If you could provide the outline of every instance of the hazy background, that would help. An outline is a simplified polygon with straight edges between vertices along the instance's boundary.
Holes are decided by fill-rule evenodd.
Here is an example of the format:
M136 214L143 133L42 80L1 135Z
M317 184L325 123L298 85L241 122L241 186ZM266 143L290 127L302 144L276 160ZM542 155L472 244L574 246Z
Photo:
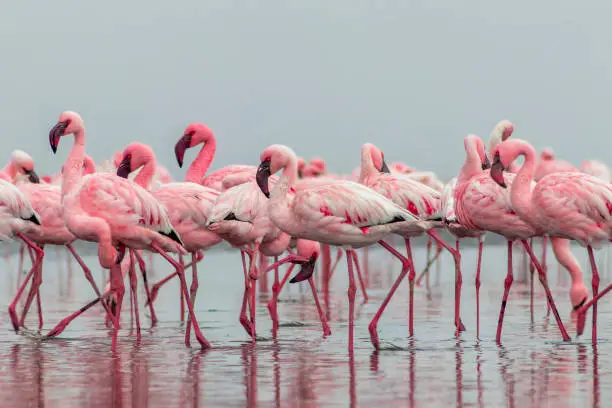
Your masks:
M578 164L582 159L598 157L610 163L609 109L612 92L610 1L538 1L495 2L446 0L440 1L281 0L241 1L107 1L57 0L50 2L7 2L0 15L0 122L3 151L0 161L7 160L12 149L21 148L33 155L42 173L57 172L72 143L62 143L56 158L50 152L47 134L61 112L68 109L81 113L88 127L88 153L100 162L135 139L151 144L162 162L178 178L185 174L176 166L171 149L189 121L206 122L216 133L219 148L212 169L231 163L256 163L261 150L271 143L286 143L307 159L317 154L327 158L332 171L348 172L358 165L360 144L370 140L383 149L389 161L400 159L417 168L434 170L446 178L455 175L464 157L462 139L469 131L487 138L496 121L506 118L516 123L516 136L531 140L538 149L551 144L559 156Z

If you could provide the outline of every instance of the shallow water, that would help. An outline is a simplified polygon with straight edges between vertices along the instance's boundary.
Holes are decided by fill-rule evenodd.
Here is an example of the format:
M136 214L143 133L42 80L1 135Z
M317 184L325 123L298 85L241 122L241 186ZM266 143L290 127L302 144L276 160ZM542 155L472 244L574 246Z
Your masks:
M474 275L476 248L466 247L463 257L464 282L462 316L467 330L456 339L453 328L454 267L446 255L430 276L430 292L424 286L416 288L415 337L408 338L408 285L404 281L380 322L379 331L384 349L377 352L371 347L367 326L401 267L380 249L371 250L367 285L370 299L365 305L358 290L355 353L350 357L347 351L347 318L348 314L346 262L342 261L334 276L328 304L332 336L323 339L308 285L287 285L279 303L280 327L277 340L272 339L266 304L270 292L258 293L257 330L261 339L253 345L238 322L243 287L240 256L234 251L211 251L199 268L200 282L196 310L204 334L215 348L205 351L184 348L183 327L179 318L178 285L174 282L163 288L155 305L160 322L151 329L147 312L142 305L143 289L139 293L143 336L139 345L131 333L128 294L117 350L112 353L110 331L104 328L103 309L96 307L77 320L57 339L41 341L36 335L13 333L6 307L17 289L17 255L5 260L5 286L0 292L1 315L0 346L3 362L0 376L1 407L122 407L256 406L260 407L431 406L501 406L538 407L601 406L612 397L612 379L605 368L612 366L612 332L607 324L612 308L608 301L600 303L599 346L592 348L589 328L580 339L563 344L553 317L547 317L543 289L537 284L531 321L529 287L521 267L522 255L515 251L516 274L505 318L503 346L496 345L494 339L506 266L504 246L486 246L482 271L480 340L476 339ZM43 301L46 332L62 318L94 297L76 262L67 267L66 252L50 249L45 258ZM576 335L570 316L568 277L550 264L549 278L559 309L572 338ZM153 283L171 270L156 258L149 272ZM425 247L413 248L417 267L425 264ZM28 317L29 327L37 327L35 307ZM96 267L96 259L89 247L86 263ZM573 250L585 267L585 255L580 247ZM609 281L602 263L602 287ZM100 283L103 273L94 267L94 274ZM590 270L585 268L585 277L590 288Z

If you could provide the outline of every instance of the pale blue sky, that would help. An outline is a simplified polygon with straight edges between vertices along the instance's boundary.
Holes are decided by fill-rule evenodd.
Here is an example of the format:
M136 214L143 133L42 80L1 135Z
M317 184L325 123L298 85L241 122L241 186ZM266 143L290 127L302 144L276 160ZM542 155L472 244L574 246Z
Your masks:
M600 158L612 163L611 142L607 125L612 89L610 3L602 0L587 2L518 0L510 2L460 1L383 1L337 0L279 1L186 0L181 2L56 0L52 2L12 2L0 15L0 120L5 159L15 147L26 150L35 158L41 173L58 171L70 145L62 142L57 158L50 153L47 134L60 112L69 109L81 113L88 128L88 151L98 162L136 139L152 145L162 163L177 177L183 177L172 156L172 147L189 121L206 122L218 136L218 153L213 168L232 163L257 163L260 151L271 143L287 143L306 159L317 154L328 159L331 170L348 172L358 165L360 145L368 140L384 150L389 161L400 159L415 167L434 170L444 177L454 176L463 159L462 138L470 132L486 137L497 120L507 118L516 124L516 136L531 140L538 149L550 144L559 156L576 163L586 158Z

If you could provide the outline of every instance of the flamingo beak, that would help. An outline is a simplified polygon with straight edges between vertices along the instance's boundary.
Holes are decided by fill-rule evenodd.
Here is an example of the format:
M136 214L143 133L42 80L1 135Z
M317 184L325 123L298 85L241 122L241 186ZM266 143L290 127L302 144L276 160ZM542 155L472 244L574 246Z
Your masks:
M183 165L184 155L186 150L190 147L191 143L192 134L184 134L175 145L175 154L177 162L181 169Z
M66 121L62 122L59 122L50 130L49 135L49 139L52 150L54 154L56 153L60 138L64 135L69 123Z
M382 161L382 165L380 171L380 173L383 173L390 174L391 172L386 162L383 157Z
M28 180L32 183L36 184L40 183L40 180L38 175L33 168L32 170L28 171L27 171L24 173L28 176Z
M295 263L301 263L302 267L300 271L290 280L290 283L296 283L301 282L308 279L313 275L316 258L314 254L308 261L304 262L292 262Z
M485 158L483 163L482 164L482 170L486 170L491 168L491 164L489 159L487 155L485 153Z
M122 178L128 178L128 176L131 172L132 171L131 166L131 157L127 156L125 156L118 167L117 172L117 176L118 176Z
M491 167L490 174L493 180L503 188L507 188L503 175L504 167L500 160L499 155L496 155L494 159L493 165Z
M268 186L269 177L271 176L270 161L266 159L266 161L261 162L257 170L256 177L256 181L261 190L266 197L270 199L269 184Z

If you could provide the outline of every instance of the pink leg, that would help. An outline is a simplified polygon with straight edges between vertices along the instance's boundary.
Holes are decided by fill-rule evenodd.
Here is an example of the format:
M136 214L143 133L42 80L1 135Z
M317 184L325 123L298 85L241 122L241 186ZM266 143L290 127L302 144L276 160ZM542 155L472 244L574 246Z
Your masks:
M139 266L143 280L145 291L147 297L147 301L145 306L148 305L151 316L151 322L152 326L156 326L155 325L158 319L157 319L153 303L151 300L151 294L148 283L146 268L145 263L140 254L136 251L133 251Z
M480 308L479 297L479 292L481 284L480 278L482 258L483 244L482 240L479 239L478 259L477 262L477 269L475 281L476 295L476 306L477 328L477 338L479 338L479 312Z
M272 287L272 299L268 303L268 308L271 318L273 325L273 337L276 337L276 335L278 328L277 300L278 298L279 282L278 258L277 255L274 259L274 281Z
M597 344L597 300L599 285L600 280L596 263L592 247L589 245L587 248L592 270L592 284L593 300L592 329L592 344L595 345Z
M335 260L330 270L328 282L331 279L336 268L341 259L342 259L343 253L341 249L338 249L337 255Z
M586 303L578 309L578 313L577 334L580 335L582 334L584 330L586 317L586 313L591 306L592 306L605 295L612 290L612 283L605 288L605 289L598 293L598 295L594 297L588 302Z
M89 282L98 298L100 298L102 295L96 284L92 274L90 270L79 255L74 248L72 244L67 244L66 246L69 251L73 256L82 269L86 278ZM101 302L106 312L108 318L110 318L112 323L114 327L117 327L117 323L106 302Z
M362 294L364 298L364 303L367 303L368 299L368 297L363 278L361 271L360 265L356 251L352 251L352 254L355 266L357 270L357 274L362 293Z
M436 252L432 258L429 257L429 254L427 257L428 261L424 269L417 278L416 281L416 285L420 287L423 277L427 276L428 282L429 278L429 272L431 267L437 260L441 254L443 249L443 247L439 246L437 246ZM429 287L429 283L427 283L427 287Z
M16 307L19 299L22 295L30 279L34 276L38 269L42 261L44 255L44 251L41 249L34 243L22 234L20 233L16 235L23 240L35 253L36 254L34 262L24 281L20 286L15 297L9 306L9 314L15 331L18 331L19 327L19 320L16 311Z
M569 341L570 338L566 330L560 317L552 296L552 294L548 285L547 278L545 273L541 267L531 248L525 240L522 240L522 244L527 251L538 272L539 278L546 292L547 300L554 315L558 326L561 332L564 341Z
M115 295L116 299L114 303L115 309L114 314L117 324L115 328L117 331L121 326L121 318L120 320L122 306L125 293L125 287L121 270L121 266L119 262L110 267L110 289ZM111 312L113 309L111 306Z
M151 291L150 302L154 302L157 297L159 289L169 281L177 276L178 276L177 272L172 273L155 284L152 286ZM203 259L203 255L202 254L198 254L197 262L201 261ZM185 268L192 266L192 263L185 265ZM149 301L147 304L148 305Z
M321 249L320 247L321 255L321 261L320 265L323 272L322 274L324 281L329 282L330 277L331 263L331 249L329 245L325 244L321 244ZM324 284L324 289L329 285Z
M295 264L291 264L287 269L283 278L278 286L276 293L272 294L276 297L272 299L268 302L268 309L270 310L272 301L277 302L279 294L287 281L295 266ZM273 332L273 335L276 336L276 333Z
M246 256L244 251L241 251L245 284L245 287L239 320L242 325L247 333L251 336L253 336L253 329L250 320L247 318L246 311L248 300L250 284L249 276L248 275L245 256Z
M348 266L349 282L348 292L349 306L349 341L348 345L349 353L353 353L354 349L354 328L355 306L355 300L356 288L353 269L352 260L352 250L346 250L346 257Z
M39 292L40 285L42 284L42 267L44 260L44 245L38 245L43 253L43 257L38 265L37 269L32 276L31 286L27 296L25 304L23 308L21 318L19 323L20 327L24 327L25 319L28 313L32 303L35 298ZM33 265L36 256L29 247L30 255L32 258Z
M183 266L177 262L165 252L161 248L155 244L152 244L152 248L156 251L170 263L176 268L180 281L182 290L187 304L189 315L191 318L196 338L203 348L210 348L210 345L203 335L201 331L197 320L194 312L192 303L190 299L184 275Z
M455 264L456 274L456 281L462 281L461 264L461 256L458 250L454 249L438 236L437 232L433 230L430 230L426 232L431 237L440 245L449 251L453 256ZM456 328L459 332L461 331L465 331L465 328L459 316L459 322L456 321Z
M109 291L102 295L102 297L93 300L86 305L81 308L76 312L60 321L45 337L54 337L62 333L65 329L73 320L102 300L104 304L104 302L109 298L112 293L113 292Z
M184 323L185 307L185 297L181 287L179 288L180 294L180 321ZM181 265L184 270L184 265L183 258L182 254L179 254L179 262Z
M508 267L507 274L506 278L504 282L504 290L503 299L501 305L496 336L496 342L499 343L501 342L501 337L504 315L509 293L513 280L513 264L512 260L513 252L513 241L507 239L508 262Z
M322 326L323 332L325 336L331 335L331 331L327 322L324 316L318 297L314 281L312 276L308 279L315 302Z
M190 289L190 294L192 302L195 306L196 294L197 296L197 290L199 286L198 278L197 265L197 256L196 252L191 252L192 260L192 283ZM190 343L191 320L188 316L187 325L187 342Z
M411 268L412 264L409 260L404 257L391 246L383 241L379 241L379 244L389 251L393 255L402 261L402 270L377 312L373 318L369 325L369 330L372 344L377 349L379 348L380 344L377 331L377 325L379 320L398 287L401 282ZM414 333L410 333L411 337Z
M137 341L140 341L141 337L141 329L140 324L138 304L137 291L137 279L135 269L136 258L135 257L135 250L130 250L130 261L129 274L131 294L131 299L133 299L133 307L135 319L137 334Z
M410 266L409 267L408 280L409 278L409 330L410 336L413 336L414 330L414 292L415 270L412 255L410 240L407 238L405 238L405 245L407 254L407 258Z
M456 268L455 285L455 323L457 330L457 335L462 329L465 330L462 323L460 315L460 304L462 284L462 276L460 268ZM460 241L458 238L456 241L456 251L460 254Z

